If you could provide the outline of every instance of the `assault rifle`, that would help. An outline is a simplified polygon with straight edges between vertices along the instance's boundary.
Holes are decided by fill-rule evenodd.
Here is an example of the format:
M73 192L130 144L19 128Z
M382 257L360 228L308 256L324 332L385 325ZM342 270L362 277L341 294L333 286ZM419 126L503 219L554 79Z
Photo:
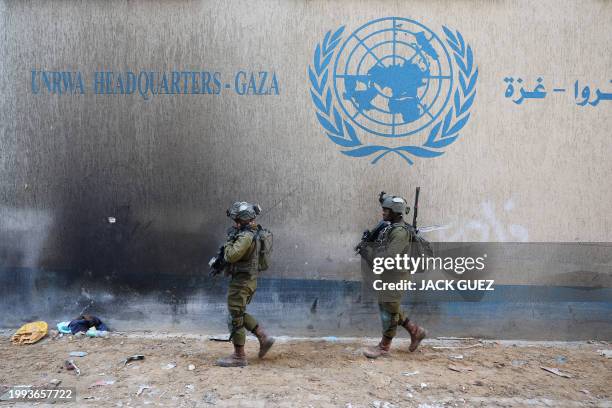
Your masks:
M416 187L416 190L413 213L413 220L412 225L416 233L417 230L417 222L418 204L420 189L420 187Z
M209 276L214 277L223 272L223 271L227 265L227 263L224 258L224 246L220 246L219 250L215 256L211 258L208 264L209 266Z
M433 248L429 242L423 238L420 234L422 232L427 232L431 231L442 228L436 225L423 227L419 230L417 227L418 199L419 200L420 187L416 187L412 227L414 228L414 233L411 240L415 243L414 252L417 256L422 255L433 256L434 252ZM419 272L425 272L422 268Z
M382 230L391 223L387 221L380 221L374 229L364 231L360 242L356 245L355 249L356 253L360 253L361 251L368 242L374 242Z
M211 258L208 264L210 269L209 270L209 276L214 277L223 272L229 265L225 260L224 255L224 245L221 245L215 256ZM235 231L227 237L231 240L235 240L237 233L237 231Z

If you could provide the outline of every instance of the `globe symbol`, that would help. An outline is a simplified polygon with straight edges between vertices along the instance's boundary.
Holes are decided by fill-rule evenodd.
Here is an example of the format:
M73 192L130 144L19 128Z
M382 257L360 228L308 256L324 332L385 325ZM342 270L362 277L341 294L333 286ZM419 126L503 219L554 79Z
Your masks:
M453 82L453 69L450 56L444 45L437 35L425 26L415 21L398 17L388 17L371 21L358 28L344 42L338 52L333 71L333 80L336 97L345 113L353 123L368 132L382 137L401 137L416 133L428 126L442 113L450 98Z

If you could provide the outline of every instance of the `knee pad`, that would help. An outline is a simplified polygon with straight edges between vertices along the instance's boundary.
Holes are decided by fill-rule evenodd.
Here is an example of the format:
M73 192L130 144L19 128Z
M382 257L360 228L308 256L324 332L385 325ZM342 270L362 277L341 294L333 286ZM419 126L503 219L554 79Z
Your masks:
M386 311L381 308L380 311L380 315L383 328L384 332L392 328L397 327L398 323L398 318L399 316L397 314L393 314Z
M228 316L227 319L227 325L229 332L233 332L240 329L245 326L244 325L244 320L243 316L237 317Z
M230 331L235 331L240 329L245 326L244 325L244 315L242 314L236 314L232 315L228 315L227 321L228 327Z

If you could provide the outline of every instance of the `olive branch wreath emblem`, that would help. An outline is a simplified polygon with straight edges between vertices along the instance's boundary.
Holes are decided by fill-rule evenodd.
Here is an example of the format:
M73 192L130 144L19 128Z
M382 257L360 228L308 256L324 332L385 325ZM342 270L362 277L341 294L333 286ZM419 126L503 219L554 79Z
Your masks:
M364 145L358 137L353 126L343 117L332 103L333 99L331 88L328 84L329 76L329 67L336 50L341 41L345 26L341 26L335 32L329 31L325 34L323 41L316 46L312 63L308 70L311 88L310 94L317 111L316 115L319 122L332 142L345 149L341 151L345 155L353 157L365 157L375 155L370 164L375 164L382 158L390 153L395 153L411 165L415 162L409 156L424 158L432 158L445 154L443 149L457 140L460 131L466 124L470 116L469 110L473 104L476 93L476 82L478 75L478 68L474 65L472 48L465 42L459 30L454 32L443 25L446 41L452 50L453 56L459 71L459 83L454 92L453 101L443 118L433 125L425 142L419 146L412 145L395 147L390 147L379 145Z

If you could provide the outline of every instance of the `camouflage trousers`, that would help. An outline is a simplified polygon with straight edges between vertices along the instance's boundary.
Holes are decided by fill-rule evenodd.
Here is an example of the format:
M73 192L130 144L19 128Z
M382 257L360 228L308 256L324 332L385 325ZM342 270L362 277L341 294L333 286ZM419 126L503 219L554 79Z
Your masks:
M245 344L246 338L246 333L245 329L250 331L254 331L258 324L257 320L246 312L246 307L251 301L255 293L257 286L257 278L247 273L238 273L232 276L229 285L227 301L228 309L230 317L229 327L231 331L232 341L234 345L241 346Z
M394 338L396 335L397 327L403 323L408 316L401 310L401 301L387 302L378 301L379 309L382 325L382 335L389 338Z

